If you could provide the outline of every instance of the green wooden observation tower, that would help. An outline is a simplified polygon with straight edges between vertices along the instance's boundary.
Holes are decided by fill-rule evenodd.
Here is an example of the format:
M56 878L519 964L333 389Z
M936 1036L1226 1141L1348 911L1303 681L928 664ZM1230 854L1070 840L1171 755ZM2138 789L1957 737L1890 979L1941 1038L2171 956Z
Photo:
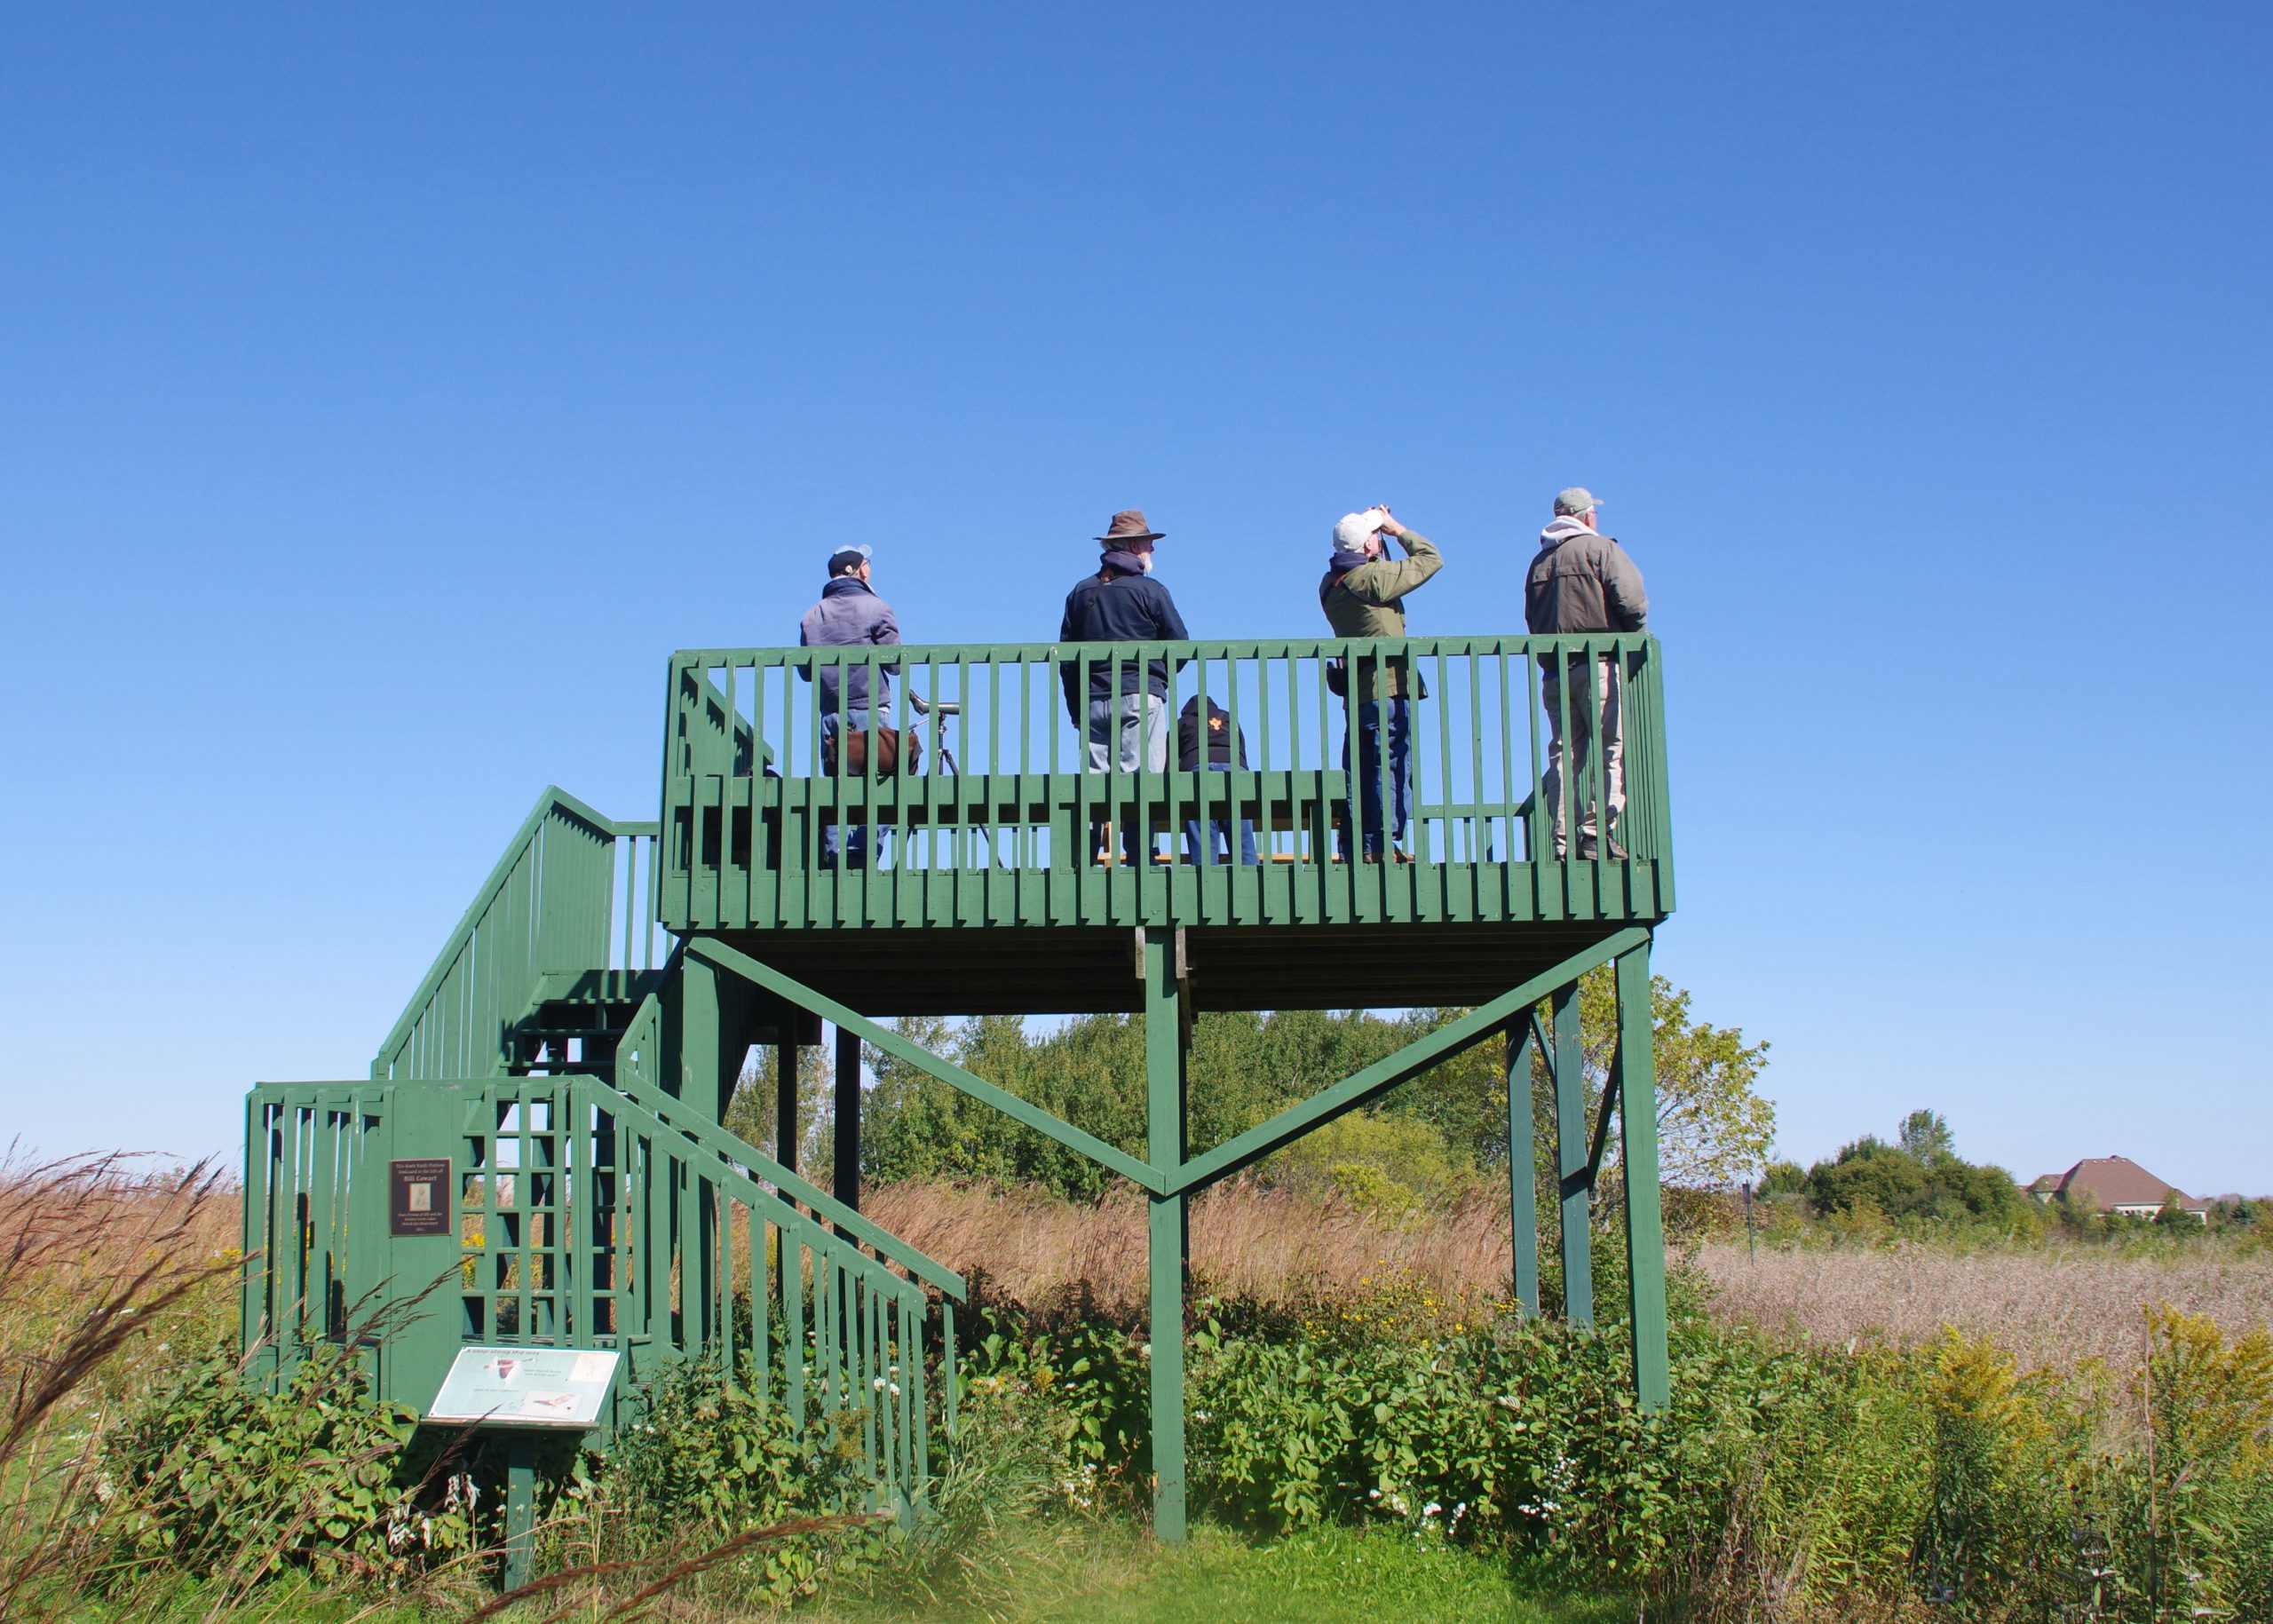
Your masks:
M963 1280L860 1214L860 1056L865 1044L990 1105L1143 1188L1150 1201L1152 1434L1158 1532L1176 1539L1184 1528L1184 1331L1187 1203L1204 1187L1480 1042L1506 1047L1515 1296L1538 1312L1540 1223L1526 1146L1548 1133L1558 1168L1564 1314L1591 1319L1588 1216L1612 1117L1620 1124L1634 1379L1644 1406L1667 1396L1648 963L1652 930L1674 907L1659 645L1628 636L680 651L669 662L657 818L619 823L555 789L539 799L359 1081L260 1084L247 1101L245 1336L275 1370L392 1304L400 1323L368 1351L382 1392L425 1406L460 1347L501 1343L617 1350L619 1408L672 1362L701 1359L861 1438L879 1503L913 1504L954 1422L954 1314ZM1187 1142L1189 1030L1199 1010L1344 1007L1468 1006L1469 1014L1223 1144ZM1106 1143L899 1036L894 1016L1142 1011L1149 1130L1143 1153ZM1368 817L1345 749L1346 701L1392 660L1422 679L1410 715L1414 818L1406 850L1388 861L1339 860L1339 838ZM1065 701L1127 666L1166 674L1169 770L1094 769ZM1600 847L1576 838L1580 812L1611 799L1616 769L1598 749L1558 786L1574 838L1556 854L1541 677L1579 729L1605 699L1620 709L1625 810ZM896 721L921 736L921 767L883 774L883 750L824 750L820 675L859 666L891 685ZM1578 978L1612 963L1619 996L1616 1055L1593 1132L1580 1052ZM834 1029L834 1165L796 1167L797 1055ZM1253 765L1231 771L1176 771L1175 720L1201 693L1225 710ZM725 1105L756 1044L779 1050L778 1143L756 1146L724 1128ZM1259 861L1183 861L1185 820L1251 820ZM824 831L865 824L878 850L863 868L823 863ZM1532 1123L1532 1054L1554 1077L1555 1121ZM1155 860L1127 862L1109 827L1153 836ZM1364 965L1362 1000L1341 969Z

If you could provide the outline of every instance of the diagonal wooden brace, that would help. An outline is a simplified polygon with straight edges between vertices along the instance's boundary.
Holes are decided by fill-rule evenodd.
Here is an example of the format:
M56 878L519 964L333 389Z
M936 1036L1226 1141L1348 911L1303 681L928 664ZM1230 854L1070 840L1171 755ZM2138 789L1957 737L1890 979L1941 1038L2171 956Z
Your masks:
M712 939L700 937L688 943L687 952L857 1034L863 1042L912 1066L1129 1179L1154 1194L1173 1193L1169 1177L1097 1137L915 1045L898 1034L741 951Z
M1198 1158L1185 1161L1166 1192L1176 1193L1198 1189L1236 1172L1307 1132L1366 1104L1392 1088L1503 1032L1507 1022L1556 988L1569 985L1584 973L1649 941L1650 931L1639 927L1619 931L1453 1021Z
M1622 1073L1619 1051L1614 1049L1602 1099L1596 1119L1587 1163L1582 1170L1564 1177L1561 1182L1561 1193L1567 1195L1580 1188L1590 1192L1594 1189L1605 1153L1609 1128L1620 1086Z

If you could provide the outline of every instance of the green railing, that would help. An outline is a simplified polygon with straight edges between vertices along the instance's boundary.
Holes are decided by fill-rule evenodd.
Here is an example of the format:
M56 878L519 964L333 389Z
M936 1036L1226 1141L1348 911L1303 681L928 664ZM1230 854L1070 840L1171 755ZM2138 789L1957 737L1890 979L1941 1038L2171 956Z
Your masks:
M655 824L612 821L558 788L548 788L514 836L377 1052L370 1073L377 1079L453 1078L502 1073L513 1060L511 1028L530 1014L546 975L592 978L627 999L637 997L638 978L657 964Z
M676 930L1009 923L1288 923L1380 920L1637 919L1669 913L1673 897L1659 645L1639 634L1547 638L1513 637L1171 644L682 650L669 664L659 917ZM1352 705L1327 678L1338 661L1360 698L1377 693L1392 669L1407 683L1413 814L1403 860L1377 864L1341 860L1392 802L1390 760L1344 755ZM1610 797L1609 764L1598 749L1561 783L1564 851L1556 852L1542 677L1551 670L1569 678L1547 687L1569 730L1614 693L1622 717L1624 811L1609 841L1587 852L1577 839L1581 812ZM877 752L824 754L820 675L866 668L871 693L890 671L892 726L915 729L923 754L919 771L881 775ZM1117 749L1091 769L1089 699L1096 679L1165 673L1166 770L1122 768ZM1176 733L1184 706L1202 693L1224 710L1249 764L1229 772L1181 770ZM824 862L824 831L867 826L881 849L859 869ZM1229 860L1191 861L1183 830L1222 820L1235 839ZM1139 828L1154 855L1132 867L1107 826ZM1244 865L1235 843L1240 821L1253 825L1259 861Z
M616 1421L635 1413L645 1383L676 1360L702 1358L786 1405L796 1422L831 1417L862 1452L878 1504L918 1500L930 1473L926 1328L936 1301L946 1370L954 1369L953 1302L964 1295L962 1280L732 1136L634 1079L549 1076L335 1084L262 1084L248 1100L242 1316L246 1343L270 1371L290 1366L314 1343L357 1335L383 1309L370 1349L382 1393L424 1407L459 1346L477 1343L614 1349L626 1356ZM389 1164L414 1157L447 1161L448 1223L435 1234L394 1236L388 1216Z

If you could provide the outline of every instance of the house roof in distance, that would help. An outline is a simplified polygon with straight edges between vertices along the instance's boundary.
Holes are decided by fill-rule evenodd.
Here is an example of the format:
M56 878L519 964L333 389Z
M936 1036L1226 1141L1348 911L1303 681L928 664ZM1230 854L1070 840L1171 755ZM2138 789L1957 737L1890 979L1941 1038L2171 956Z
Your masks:
M2124 1156L2084 1158L2062 1174L2041 1176L2029 1185L2031 1192L2064 1195L2073 1192L2089 1191L2099 1210L2111 1210L2119 1207L2160 1206L2166 1195L2177 1188ZM2207 1205L2178 1192L2182 1205L2190 1211Z

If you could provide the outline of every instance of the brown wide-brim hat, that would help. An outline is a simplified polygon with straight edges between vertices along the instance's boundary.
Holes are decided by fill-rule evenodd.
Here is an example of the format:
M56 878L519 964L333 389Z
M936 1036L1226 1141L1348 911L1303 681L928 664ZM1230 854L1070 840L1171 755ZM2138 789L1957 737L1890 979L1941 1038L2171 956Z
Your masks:
M1095 539L1108 545L1120 543L1164 540L1164 534L1151 530L1142 511L1137 510L1127 510L1113 513L1106 534Z

